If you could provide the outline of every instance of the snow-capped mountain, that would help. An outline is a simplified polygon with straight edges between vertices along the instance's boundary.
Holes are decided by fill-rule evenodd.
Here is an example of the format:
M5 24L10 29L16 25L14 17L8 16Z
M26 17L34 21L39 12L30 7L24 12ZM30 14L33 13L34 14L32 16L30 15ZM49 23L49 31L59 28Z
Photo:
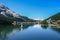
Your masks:
M0 5L0 23L11 23L15 21L24 22L31 21L29 22L33 21L35 21L25 16L18 15L18 14L11 10L7 7L1 4Z
M0 14L1 14L8 17L9 16L10 17L14 17L19 18L20 15L16 14L15 12L11 10L7 7L1 4L0 5Z

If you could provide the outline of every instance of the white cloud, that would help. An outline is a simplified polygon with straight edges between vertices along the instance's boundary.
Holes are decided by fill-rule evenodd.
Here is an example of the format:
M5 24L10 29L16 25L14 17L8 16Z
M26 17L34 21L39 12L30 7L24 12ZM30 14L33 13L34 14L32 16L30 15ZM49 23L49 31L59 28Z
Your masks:
M33 19L36 20L42 20L44 19L38 18Z

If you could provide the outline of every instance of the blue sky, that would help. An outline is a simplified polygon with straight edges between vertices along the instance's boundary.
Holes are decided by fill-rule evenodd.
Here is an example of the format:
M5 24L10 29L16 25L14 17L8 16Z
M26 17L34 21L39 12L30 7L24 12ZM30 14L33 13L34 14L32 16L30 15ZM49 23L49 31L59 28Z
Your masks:
M17 13L21 15L26 16L30 18L37 19L35 18L45 19L59 12L60 12L60 1L58 0L0 0L0 3L6 6Z

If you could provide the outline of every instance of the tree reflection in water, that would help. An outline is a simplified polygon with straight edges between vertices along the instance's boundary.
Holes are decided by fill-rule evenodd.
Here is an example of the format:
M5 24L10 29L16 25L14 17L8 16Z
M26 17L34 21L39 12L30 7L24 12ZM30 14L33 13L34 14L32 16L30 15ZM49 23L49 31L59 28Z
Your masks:
M51 27L51 29L58 33L60 33L60 28L56 27Z
M43 29L47 29L49 27L48 24L41 24L41 26Z
M51 29L55 31L56 32L60 33L60 26L50 26ZM44 29L47 29L49 26L44 24L40 26Z
M0 40L4 40L8 38L7 37L10 35L14 35L13 34L18 31L22 31L27 28L30 27L34 27L32 25L34 24L23 24L21 25L14 25L16 26L10 25L0 25ZM52 27L50 28L58 33L60 33L60 28L58 28L54 27L56 28ZM42 25L41 24L41 28L46 29L50 26L44 25L46 26ZM38 26L38 28L39 28L39 27Z
M25 24L21 27L21 25L14 25L16 26L10 25L0 25L0 40L4 40L8 37L6 36L9 36L9 34L13 34L14 31L22 31L23 28L23 30L27 28L31 25L33 24L27 24L29 25Z

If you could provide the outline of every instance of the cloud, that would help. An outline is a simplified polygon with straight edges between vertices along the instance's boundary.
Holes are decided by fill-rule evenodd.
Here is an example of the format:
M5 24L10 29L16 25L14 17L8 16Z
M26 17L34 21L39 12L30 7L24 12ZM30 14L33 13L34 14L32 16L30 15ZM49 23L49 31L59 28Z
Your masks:
M38 18L33 19L36 20L42 20L44 19Z

